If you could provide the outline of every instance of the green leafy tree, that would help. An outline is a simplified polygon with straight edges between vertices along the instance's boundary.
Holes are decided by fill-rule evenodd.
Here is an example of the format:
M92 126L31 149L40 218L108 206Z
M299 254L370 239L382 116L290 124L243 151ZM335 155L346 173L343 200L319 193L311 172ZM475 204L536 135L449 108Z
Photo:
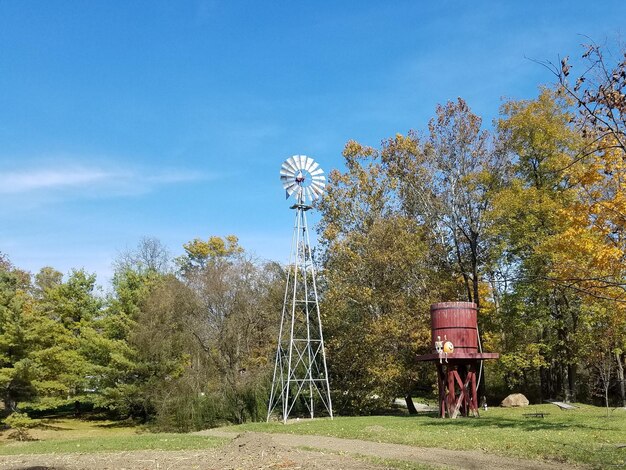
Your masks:
M436 282L436 273L429 263L426 231L415 220L396 213L394 182L384 170L377 150L350 141L343 150L347 168L345 173L331 171L327 194L319 205L322 212L321 234L324 250L322 312L335 407L342 412L369 412L386 405L395 396L409 396L414 389L419 371L413 358L428 342L428 304L446 284Z
M97 384L100 357L90 354L94 351L92 342L99 337L94 325L101 312L102 300L95 295L95 275L90 275L81 270L71 272L67 281L46 289L41 300L33 310L33 321L29 333L30 353L28 357L32 361L34 376L32 383L37 391L37 408L51 408L80 400L92 401L88 394Z
M137 318L137 322L130 336L130 344L135 352L135 370L139 380L133 383L127 383L120 392L136 391L135 402L129 404L134 407L140 406L147 417L155 417L161 426L183 430L188 430L199 424L192 417L201 411L194 405L206 388L209 377L206 357L198 348L191 330L187 327L188 321L198 309L198 302L193 292L173 275L166 275L159 279L144 300ZM182 413L178 408L184 409L187 413Z
M30 279L28 273L15 269L8 261L4 260L0 265L0 390L6 410L15 410L19 402L31 399L35 394L35 390L32 384L33 374L33 366L29 356L29 333L33 304L32 298L28 295Z
M184 245L187 253L180 262L185 283L194 291L199 305L187 318L187 328L194 336L197 344L208 360L208 365L214 375L208 383L209 391L222 405L223 417L234 422L242 422L248 419L259 419L264 416L267 396L266 382L270 364L268 360L274 351L278 316L281 306L284 274L278 265L271 263L265 265L256 263L245 253L234 236L228 236L223 239L218 237L210 237L208 242L194 241Z
M581 308L580 298L554 275L557 264L557 252L546 248L566 231L567 223L561 215L571 208L575 194L571 187L576 183L568 179L564 170L577 162L576 157L583 143L579 134L570 126L571 116L568 112L568 103L546 88L536 100L521 101L505 103L498 126L501 137L514 159L514 173L507 186L498 194L498 206L494 209L495 218L499 220L498 232L507 240L501 260L508 270L508 279L501 285L503 301L501 313L502 317L504 364L511 358L527 358L530 368L519 361L510 361L511 370L517 369L526 373L540 373L540 395L545 398L559 396L569 399L576 395L576 365L578 361L578 346L574 340L579 325Z
M180 271L184 274L195 269L203 269L208 262L214 262L221 259L223 260L243 253L243 249L238 242L238 238L234 235L227 235L226 237L212 236L206 241L197 238L183 245L186 254L176 259L176 261L179 266Z
M3 421L11 428L14 429L15 432L9 436L17 439L20 441L31 440L32 438L29 432L30 429L39 425L40 424L40 420L30 418L26 413L14 412Z
M114 263L113 292L107 297L107 304L98 323L100 351L102 357L106 357L104 351L110 351L99 385L99 392L96 402L98 406L109 410L113 415L123 418L129 417L145 421L151 419L154 413L153 392L151 388L155 386L149 361L151 357L139 348L143 345L136 340L142 328L141 323L145 317L146 303L151 295L168 275L170 264L169 254L160 241L154 238L143 238L134 249L123 252Z
M52 267L47 266L42 268L35 276L33 290L34 297L40 300L43 298L47 290L54 288L61 284L63 279L63 274Z

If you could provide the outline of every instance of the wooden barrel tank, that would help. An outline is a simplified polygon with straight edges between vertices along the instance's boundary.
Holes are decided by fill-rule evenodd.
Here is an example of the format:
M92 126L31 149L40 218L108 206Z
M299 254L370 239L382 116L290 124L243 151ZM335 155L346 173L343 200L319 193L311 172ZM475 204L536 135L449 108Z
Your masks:
M445 342L444 338L453 343L455 352L462 353L478 353L477 322L477 307L475 303L471 302L442 302L433 304L430 307L431 318L432 338L432 349L435 350L435 342L438 336Z

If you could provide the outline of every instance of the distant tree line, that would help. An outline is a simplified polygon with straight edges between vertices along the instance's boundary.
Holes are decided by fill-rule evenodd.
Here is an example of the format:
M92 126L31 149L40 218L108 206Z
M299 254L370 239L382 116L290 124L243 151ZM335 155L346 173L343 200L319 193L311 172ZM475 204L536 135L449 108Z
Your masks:
M326 194L318 206L322 214L318 253L320 298L334 406L339 414L370 413L388 405L394 397L434 393L434 369L414 361L417 354L428 352L430 342L429 305L437 301L466 300L479 304L479 327L484 350L501 352L501 360L489 364L484 373L490 401L517 390L535 401L555 398L626 406L624 375L626 331L626 55L610 61L599 47L591 44L582 55L588 71L572 80L572 64L565 59L552 68L558 84L541 89L536 99L505 102L491 131L461 98L437 107L427 129L386 138L378 149L349 141L343 151L346 171L332 170ZM62 408L103 410L115 417L149 421L168 429L190 430L225 422L264 419L285 285L285 266L253 260L231 235L185 243L183 255L173 260L159 240L149 238L116 259L111 292L98 292L95 276L78 269L65 276L49 266L34 275L14 267L6 256L0 260L0 393L7 413L17 409L41 413Z
M266 371L275 339L276 319L282 300L283 269L275 263L257 263L244 253L234 236L193 241L185 245L185 254L173 261L158 239L143 239L137 248L122 254L116 262L111 292L105 295L97 291L95 276L80 270L72 271L65 280L60 272L48 267L33 276L15 267L4 257L0 268L0 389L6 412L20 409L36 413L62 409L79 412L83 409L98 409L118 419L129 418L156 423L159 427L187 430L228 422L239 423L264 417L266 412Z

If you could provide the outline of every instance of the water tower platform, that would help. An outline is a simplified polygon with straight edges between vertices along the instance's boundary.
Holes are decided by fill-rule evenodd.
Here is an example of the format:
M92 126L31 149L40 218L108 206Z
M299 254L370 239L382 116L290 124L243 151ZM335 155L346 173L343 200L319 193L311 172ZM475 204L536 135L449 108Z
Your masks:
M478 360L478 361L490 359L499 359L499 353L467 353L463 352L457 353L456 351L448 355L447 359L448 363L472 361L473 360ZM417 356L416 360L419 362L432 361L439 361L441 356L437 353L431 353L429 354Z

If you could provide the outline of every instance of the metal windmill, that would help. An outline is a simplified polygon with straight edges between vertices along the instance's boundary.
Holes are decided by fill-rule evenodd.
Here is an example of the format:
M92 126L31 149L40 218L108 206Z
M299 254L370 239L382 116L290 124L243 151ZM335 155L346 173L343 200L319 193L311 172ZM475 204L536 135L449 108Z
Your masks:
M281 165L280 177L288 198L294 194L297 202L290 208L296 211L290 258L280 326L274 371L267 418L268 422L273 411L279 411L285 423L295 407L305 408L313 419L315 410L319 405L333 418L332 407L314 268L306 216L306 212L312 208L307 202L311 202L320 197L324 191L325 181L324 172L312 158L301 155L296 155L289 158Z

